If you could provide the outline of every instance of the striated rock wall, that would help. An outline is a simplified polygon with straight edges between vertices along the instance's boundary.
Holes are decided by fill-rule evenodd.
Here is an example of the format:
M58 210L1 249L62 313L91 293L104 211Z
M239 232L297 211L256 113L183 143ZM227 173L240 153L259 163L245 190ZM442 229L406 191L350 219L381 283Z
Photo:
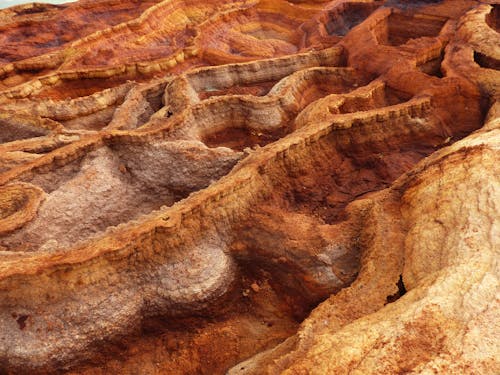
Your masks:
M0 10L0 162L0 373L145 374L300 374L499 373L499 219L499 63L498 5L491 1L382 1L360 0L308 1L99 1L80 1L62 6L28 5Z

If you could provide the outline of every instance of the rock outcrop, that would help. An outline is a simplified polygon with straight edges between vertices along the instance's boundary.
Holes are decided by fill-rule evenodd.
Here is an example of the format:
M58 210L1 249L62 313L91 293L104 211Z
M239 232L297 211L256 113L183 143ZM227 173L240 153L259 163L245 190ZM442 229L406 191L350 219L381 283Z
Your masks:
M310 1L260 0L180 0L148 1L83 0L59 6L32 4L0 10L0 301L0 373L145 374L401 374L500 374L499 278L500 220L500 67L499 5L494 1L454 0L433 1L359 0Z

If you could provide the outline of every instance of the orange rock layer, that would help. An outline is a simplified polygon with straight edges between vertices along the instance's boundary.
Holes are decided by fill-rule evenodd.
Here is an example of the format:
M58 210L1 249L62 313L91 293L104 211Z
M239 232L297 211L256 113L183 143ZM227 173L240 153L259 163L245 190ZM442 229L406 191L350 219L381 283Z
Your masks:
M500 72L499 5L492 1L456 0L431 1L363 0L306 1L264 0L80 1L59 6L32 4L0 10L0 353L0 373L143 374L401 374L496 374L500 372L499 280L500 218Z

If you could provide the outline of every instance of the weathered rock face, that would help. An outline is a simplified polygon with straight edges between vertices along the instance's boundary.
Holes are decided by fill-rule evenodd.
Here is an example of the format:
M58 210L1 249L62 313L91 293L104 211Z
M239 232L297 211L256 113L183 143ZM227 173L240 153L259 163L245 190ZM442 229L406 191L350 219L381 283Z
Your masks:
M499 279L500 219L500 72L499 5L492 1L456 0L431 1L361 0L309 1L270 1L184 0L146 1L82 0L62 6L26 5L0 11L0 343L0 373L145 374L301 374L500 373Z

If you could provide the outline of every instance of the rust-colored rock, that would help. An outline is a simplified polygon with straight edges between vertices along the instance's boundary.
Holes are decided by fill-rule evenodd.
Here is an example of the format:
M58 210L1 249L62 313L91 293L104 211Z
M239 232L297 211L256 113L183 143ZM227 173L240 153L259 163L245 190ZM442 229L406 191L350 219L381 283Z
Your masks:
M60 6L33 4L0 11L0 373L143 374L429 374L500 374L499 278L500 220L500 72L499 5L494 1L454 0L433 1L361 0L305 1L265 0L80 1Z

